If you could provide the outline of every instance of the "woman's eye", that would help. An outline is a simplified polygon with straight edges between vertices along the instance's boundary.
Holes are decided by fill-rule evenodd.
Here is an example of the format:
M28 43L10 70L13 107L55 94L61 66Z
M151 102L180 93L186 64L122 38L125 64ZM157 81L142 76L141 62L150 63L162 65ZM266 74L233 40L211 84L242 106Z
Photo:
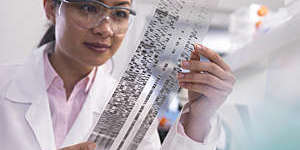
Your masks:
M122 11L120 10L115 12L115 16L119 18L124 18L122 19L127 18L129 17L129 13L126 11Z
M80 9L86 11L86 12L90 12L97 13L97 8L95 6L88 4L82 4L80 7Z

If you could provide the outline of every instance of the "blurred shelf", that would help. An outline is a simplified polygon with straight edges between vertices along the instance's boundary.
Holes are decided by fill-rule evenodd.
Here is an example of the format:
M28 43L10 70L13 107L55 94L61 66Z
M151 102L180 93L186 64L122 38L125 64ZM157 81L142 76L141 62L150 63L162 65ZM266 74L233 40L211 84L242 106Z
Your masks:
M300 41L300 27L299 29L300 21L300 14L298 14L291 19L285 23L277 27L266 33L258 35L256 35L255 40L254 40L243 48L239 50L234 53L230 54L224 58L225 60L231 67L234 72L238 72L239 70L244 69L248 67L255 66L261 62L269 56L276 53L278 51L284 51L289 52L289 49L281 49L284 47L295 42Z

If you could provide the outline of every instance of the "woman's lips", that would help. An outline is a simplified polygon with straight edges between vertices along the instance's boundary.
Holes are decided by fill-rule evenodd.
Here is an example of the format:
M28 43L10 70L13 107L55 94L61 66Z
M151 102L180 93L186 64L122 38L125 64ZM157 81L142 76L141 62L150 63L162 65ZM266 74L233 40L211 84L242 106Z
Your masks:
M84 42L83 44L89 49L93 51L102 53L107 51L109 50L111 46L107 44L96 43L92 43Z

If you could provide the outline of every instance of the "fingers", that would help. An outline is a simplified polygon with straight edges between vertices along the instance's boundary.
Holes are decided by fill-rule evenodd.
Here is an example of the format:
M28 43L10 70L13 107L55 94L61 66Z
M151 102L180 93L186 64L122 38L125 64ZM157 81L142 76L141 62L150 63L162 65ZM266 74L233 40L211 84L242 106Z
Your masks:
M210 60L212 62L216 64L221 67L224 71L231 72L232 72L230 68L218 54L218 53L215 52L201 45L196 44L195 47L195 51L199 53L198 54L203 56Z
M206 72L215 76L220 79L230 83L232 85L234 84L236 79L232 72L230 68L217 53L203 46L198 46L200 45L195 44L195 50L192 52L190 61L183 61L182 64L182 68L185 69L192 71L190 72L194 72L201 73ZM201 62L200 59L200 55L202 55L210 60L210 62Z
M225 98L231 93L232 89L233 88L231 88L224 90L220 90L205 84L199 84L191 83L181 82L179 83L181 87L185 88L194 92L201 93L203 95L207 97L213 98L217 100L219 99L222 100L222 98Z
M196 73L206 72L216 76L217 77L223 80L234 80L234 76L230 73L229 72L225 72L221 67L214 63L208 62L203 62L192 60L190 61L186 61L182 63L182 67L185 69L191 70L191 72L198 72Z
M59 149L62 150L95 150L96 146L96 144L92 142L84 142L86 143L82 143L75 145L63 148L64 149Z
M179 83L183 82L190 83L195 83L204 84L208 85L217 89L224 90L230 89L232 86L232 85L228 83L223 81L215 76L208 73L179 73L177 79L178 77Z
M198 60L199 62L200 58L199 52L196 51L195 48L196 50L196 45L194 45L194 50L191 54L190 60Z
M189 61L183 61L181 66L184 69L190 70L190 73L179 73L177 77L179 82L180 86L194 92L207 97L221 99L225 97L231 93L236 79L232 72L230 68L217 53L203 46L195 45L195 50L193 51ZM205 57L211 61L209 62L201 62L200 57L201 55Z

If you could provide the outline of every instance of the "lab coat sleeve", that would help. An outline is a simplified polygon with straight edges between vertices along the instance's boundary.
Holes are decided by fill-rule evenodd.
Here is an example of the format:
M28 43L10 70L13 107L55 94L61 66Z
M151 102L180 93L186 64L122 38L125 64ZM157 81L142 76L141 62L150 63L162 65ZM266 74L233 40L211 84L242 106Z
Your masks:
M221 127L221 123L219 118L216 114L210 121L210 130L203 143L198 142L193 140L186 135L183 128L180 117L177 120L175 124L171 129L168 134L162 146L162 150L216 150L218 142L222 139L220 139ZM186 113L188 112L184 112L182 113Z

